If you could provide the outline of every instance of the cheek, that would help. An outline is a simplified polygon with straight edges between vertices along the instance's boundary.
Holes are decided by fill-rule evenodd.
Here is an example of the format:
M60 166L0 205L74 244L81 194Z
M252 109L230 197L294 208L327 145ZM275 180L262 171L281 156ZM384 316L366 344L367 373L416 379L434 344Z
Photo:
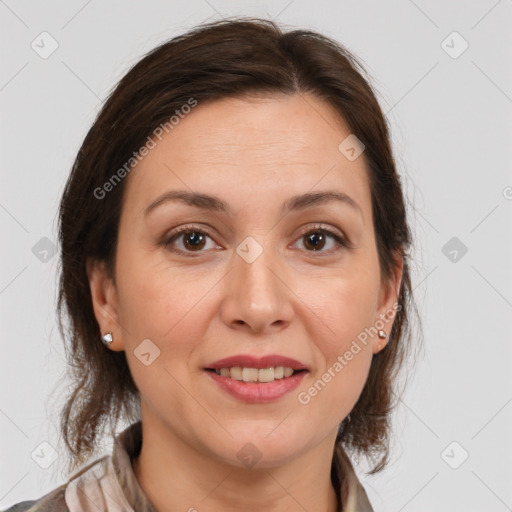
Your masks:
M183 390L192 388L189 383L195 369L191 367L196 360L193 356L204 337L208 324L211 320L204 306L208 300L208 292L219 278L199 274L186 276L170 269L152 265L145 268L134 261L129 267L125 262L124 271L131 278L119 284L120 305L119 314L124 327L126 355L132 376L145 401L161 412L161 404L165 403L166 410L171 410L179 417L186 417L186 397ZM142 340L150 340L157 348L145 342L152 361L154 352L158 356L147 366L142 363L137 354L141 354Z
M309 399L316 401L317 407L331 411L337 421L341 421L352 408L358 399L367 379L372 359L371 337L369 329L375 320L375 316L378 293L378 273L355 268L325 281L321 287L315 287L316 293L310 293L310 306L321 321L328 329L315 330L311 327L311 338L314 339L320 362L315 376L306 392L301 403L307 403ZM366 262L366 269L371 268L371 262Z
M316 293L309 292L309 299L311 308L326 327L321 331L328 334L322 338L323 350L328 360L332 360L349 349L353 340L364 337L365 330L372 326L376 319L376 308L378 297L378 274L355 269L351 270L325 280L322 286L315 286ZM360 342L362 349L369 348Z
M312 334L318 353L317 359L319 363L306 388L298 397L300 404L311 405L316 414L329 419L326 424L338 424L352 410L362 391L367 379L373 355L370 342L371 338L367 335L365 329L371 326L373 310L369 303L361 298L361 292L359 288L357 296L352 296L346 288L342 291L337 290L331 297L321 312L322 322L330 326L334 333L322 336Z
M145 261L139 260L125 261L123 268L124 274L131 277L119 283L119 295L120 299L119 318L125 328L124 334L127 357L133 377L142 393L146 390L151 396L166 396L170 399L169 391L173 390L175 396L180 396L180 387L171 375L182 383L187 383L197 369L197 364L203 340L217 308L209 306L219 276L212 272L195 271L187 274L170 267L168 262L154 264L148 257ZM158 357L150 367L144 367L136 357L141 341L149 338L159 349Z
M195 306L214 284L211 276L200 271L186 275L181 271L170 267L169 263L157 253L145 253L139 250L139 255L129 258L125 257L118 263L118 275L127 277L120 279L118 284L119 294L119 306L118 311L120 319L132 336L153 337L157 340L170 336L172 332L179 330L183 324L187 323L187 318L193 311ZM124 254L130 254L130 249L126 246Z

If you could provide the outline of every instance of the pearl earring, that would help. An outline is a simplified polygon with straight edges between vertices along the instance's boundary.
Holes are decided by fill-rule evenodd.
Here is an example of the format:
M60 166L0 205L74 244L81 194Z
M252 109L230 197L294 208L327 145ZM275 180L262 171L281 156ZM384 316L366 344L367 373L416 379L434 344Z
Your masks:
M113 341L113 337L112 332L110 332L102 336L102 340L104 344L104 345L108 347Z
M387 335L385 331L383 330L379 330L378 333L379 338L383 339L387 337ZM382 343L379 343L377 346L377 352L380 352L382 348Z

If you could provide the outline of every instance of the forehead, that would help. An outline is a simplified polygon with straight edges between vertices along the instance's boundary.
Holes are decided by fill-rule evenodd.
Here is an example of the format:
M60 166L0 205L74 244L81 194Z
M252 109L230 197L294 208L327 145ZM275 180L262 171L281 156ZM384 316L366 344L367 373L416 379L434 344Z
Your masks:
M334 188L352 197L364 208L370 200L364 154L351 162L339 149L340 143L350 135L349 127L331 106L311 95L295 95L244 99L229 98L196 105L188 115L183 115L170 131L164 135L131 172L125 193L125 207L135 208L140 212L158 195L175 188L231 197L234 208L239 209L250 199L261 202L271 197L286 197L318 189Z

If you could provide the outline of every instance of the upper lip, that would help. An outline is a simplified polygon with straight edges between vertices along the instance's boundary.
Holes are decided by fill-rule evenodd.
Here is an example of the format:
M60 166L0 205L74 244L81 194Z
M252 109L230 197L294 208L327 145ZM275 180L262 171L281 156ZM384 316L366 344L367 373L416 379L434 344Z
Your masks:
M290 367L295 370L307 370L307 366L295 359L279 355L269 355L261 357L256 357L249 355L240 354L224 358L216 361L210 364L205 368L210 369L214 369L229 368L238 366L241 367L262 369L279 366Z

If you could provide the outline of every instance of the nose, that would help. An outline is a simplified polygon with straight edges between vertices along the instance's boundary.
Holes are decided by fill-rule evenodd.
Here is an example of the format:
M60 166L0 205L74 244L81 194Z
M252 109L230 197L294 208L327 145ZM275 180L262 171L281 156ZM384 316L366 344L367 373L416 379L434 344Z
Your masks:
M233 329L255 334L273 334L287 327L290 323L294 314L293 307L291 302L293 295L285 280L279 264L271 255L271 251L266 249L255 260L249 263L237 254L234 255L234 269L227 275L226 286L226 291L221 307L221 317L224 323Z

